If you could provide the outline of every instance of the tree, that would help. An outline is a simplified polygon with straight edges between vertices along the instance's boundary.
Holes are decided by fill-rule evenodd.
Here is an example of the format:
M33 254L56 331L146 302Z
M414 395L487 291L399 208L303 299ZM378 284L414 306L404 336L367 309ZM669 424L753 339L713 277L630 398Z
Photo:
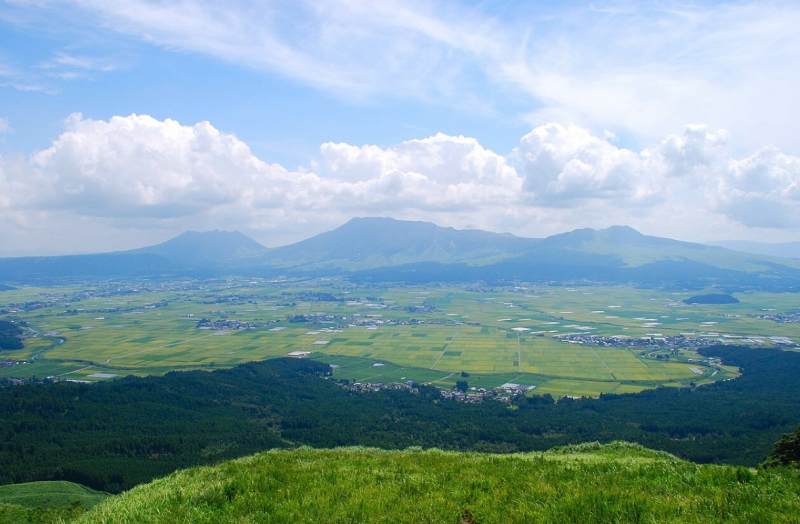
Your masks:
M764 465L765 467L788 466L792 466L800 468L800 426L792 433L784 434L778 442L776 442Z
M456 382L455 390L456 389L465 392L468 390L469 386L468 387L468 382L464 380L460 380Z

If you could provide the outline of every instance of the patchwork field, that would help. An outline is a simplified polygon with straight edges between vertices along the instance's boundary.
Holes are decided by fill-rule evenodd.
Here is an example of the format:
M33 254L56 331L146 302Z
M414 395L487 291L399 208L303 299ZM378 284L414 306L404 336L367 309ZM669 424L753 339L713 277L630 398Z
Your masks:
M30 332L24 350L0 352L0 377L54 376L64 379L96 381L127 375L161 374L171 370L217 368L299 352L335 365L335 376L365 382L397 382L411 380L448 386L467 379L470 386L490 388L509 382L537 386L536 392L575 396L635 392L660 385L688 385L735 377L736 370L705 361L693 351L703 345L726 343L795 348L800 336L799 322L782 323L757 316L798 313L799 305L794 294L738 294L739 304L687 306L680 301L694 294L618 287L548 287L475 289L435 287L360 288L343 281L329 280L298 283L260 281L186 281L159 283L117 283L98 286L47 288L29 287L0 292L0 317L26 322Z

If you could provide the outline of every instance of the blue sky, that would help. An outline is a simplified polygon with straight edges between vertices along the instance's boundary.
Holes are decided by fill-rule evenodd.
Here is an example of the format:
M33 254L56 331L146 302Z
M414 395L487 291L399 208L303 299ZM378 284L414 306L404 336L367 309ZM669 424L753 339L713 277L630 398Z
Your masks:
M248 2L114 0L0 0L0 255L127 249L165 240L187 229L237 229L272 247L330 229L355 216L381 215L539 237L576 228L628 224L646 233L697 241L734 238L774 241L800 240L800 99L795 92L800 76L800 7L790 2L559 2L485 1L370 2L357 0Z

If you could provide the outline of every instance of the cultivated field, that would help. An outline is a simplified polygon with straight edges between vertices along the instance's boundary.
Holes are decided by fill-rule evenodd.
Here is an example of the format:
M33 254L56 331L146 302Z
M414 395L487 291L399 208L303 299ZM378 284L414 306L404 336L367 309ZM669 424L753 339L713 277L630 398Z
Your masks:
M159 374L172 370L217 368L300 352L334 365L336 377L369 382L421 381L447 386L466 379L470 386L490 388L509 382L537 387L536 392L576 396L634 392L659 385L682 386L733 377L736 371L714 363L702 362L693 350L702 345L721 343L792 347L800 338L800 323L781 323L755 316L798 312L794 294L738 294L740 304L687 306L679 301L694 294L618 287L544 287L477 289L453 287L411 288L360 288L342 281L328 279L301 283L253 281L130 283L52 288L27 287L0 293L0 316L27 322L34 337L26 340L25 350L0 352L0 377L55 376L59 378L94 381L132 374Z

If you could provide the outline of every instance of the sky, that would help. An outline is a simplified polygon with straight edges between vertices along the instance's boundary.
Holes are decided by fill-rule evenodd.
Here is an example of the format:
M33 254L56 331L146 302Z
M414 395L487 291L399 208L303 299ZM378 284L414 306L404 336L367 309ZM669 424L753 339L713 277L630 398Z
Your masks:
M435 0L253 0L0 0L0 256L116 251L164 242L186 230L237 230L270 247L288 244L337 227L355 216L385 216L538 238L579 228L629 225L644 233L697 242L732 239L779 242L800 241L800 31L799 2L751 2Z

